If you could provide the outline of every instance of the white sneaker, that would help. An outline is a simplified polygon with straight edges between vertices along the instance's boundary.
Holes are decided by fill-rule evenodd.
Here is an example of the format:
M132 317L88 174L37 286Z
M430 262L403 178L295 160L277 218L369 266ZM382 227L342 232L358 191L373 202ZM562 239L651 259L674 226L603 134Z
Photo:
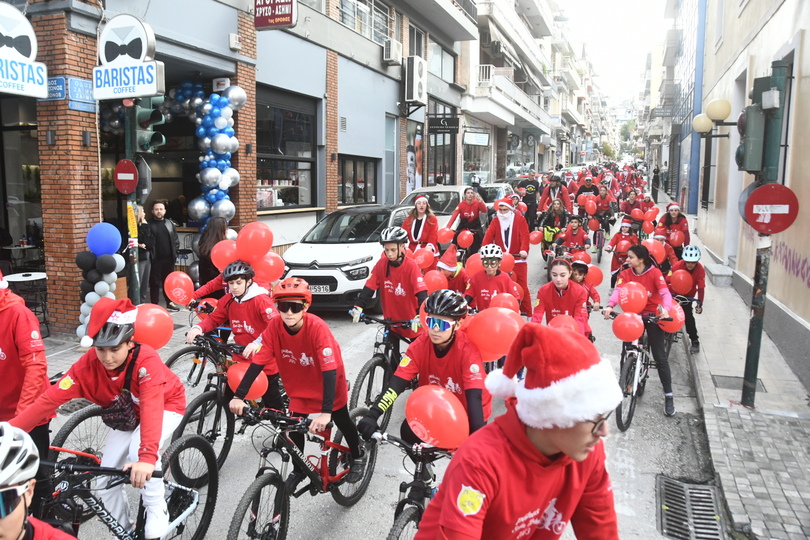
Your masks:
M144 529L144 537L147 539L158 539L167 534L169 525L169 517L166 504L165 502L155 507L146 507L146 517Z

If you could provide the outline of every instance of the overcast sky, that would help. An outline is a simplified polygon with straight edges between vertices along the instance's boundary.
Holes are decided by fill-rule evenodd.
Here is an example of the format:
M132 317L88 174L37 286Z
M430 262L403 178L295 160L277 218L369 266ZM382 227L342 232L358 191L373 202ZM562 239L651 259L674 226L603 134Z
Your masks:
M556 0L568 20L569 39L584 42L597 75L595 81L603 93L609 96L614 104L639 92L640 78L645 66L646 54L656 44L663 43L670 20L665 25L664 14L665 0Z

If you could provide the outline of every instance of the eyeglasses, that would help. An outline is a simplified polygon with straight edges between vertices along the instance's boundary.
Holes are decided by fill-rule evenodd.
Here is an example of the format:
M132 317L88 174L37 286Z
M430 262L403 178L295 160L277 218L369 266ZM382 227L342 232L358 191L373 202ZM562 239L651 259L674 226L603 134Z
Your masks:
M497 267L500 263L500 259L494 258L488 258L486 259L481 259L481 262L483 266L493 267Z
M593 434L597 434L601 429L604 423L609 419L613 412L614 411L610 411L600 419L596 421L587 421L594 424L594 426L591 432Z
M453 322L438 318L430 316L426 318L426 324L429 329L441 331L445 331L451 328L453 324Z
M26 482L25 484L5 489L0 492L0 519L4 518L12 513L20 503L22 494L28 491L30 482Z
M291 310L293 314L299 313L304 310L305 304L297 302L280 301L276 303L277 308L280 313L285 313Z

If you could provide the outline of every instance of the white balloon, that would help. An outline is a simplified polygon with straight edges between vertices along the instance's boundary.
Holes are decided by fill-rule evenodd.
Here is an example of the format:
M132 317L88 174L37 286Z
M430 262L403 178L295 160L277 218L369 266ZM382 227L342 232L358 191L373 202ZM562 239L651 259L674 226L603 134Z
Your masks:
M230 137L230 147L229 151L233 154L237 152L239 148L239 143L238 139L234 136L235 137Z
M103 296L106 298L110 298L109 299L115 300L115 294L111 292L109 292Z
M96 293L92 291L85 295L85 301L88 305L92 306L102 297Z
M230 180L228 179L223 179L223 180L219 182L219 189L222 190L226 190L230 188Z
M77 337L82 338L86 336L86 325L82 324L83 325L78 326L76 330L76 333Z
M109 284L114 283L118 278L115 272L110 272L112 273L103 274L102 277L103 281Z
M235 241L237 239L238 233L234 229L228 228L228 229L226 233L226 239Z
M115 283L109 284L109 288L110 292L112 292L116 290L117 286L117 282L113 282Z
M126 261L125 261L124 257L120 254L116 253L117 254L113 254L113 256L116 261L115 272L119 273L124 269Z
M221 133L214 136L211 140L211 149L217 154L224 154L229 151L230 147L230 137Z
M221 130L227 127L227 119L222 117L219 117L214 120L214 125L216 128Z
M226 168L222 173L222 180L228 179L229 183L229 187L232 187L238 184L241 178L239 173L236 169L232 168Z
M86 303L84 303L80 306L80 310L81 314L85 315L89 315L91 310L91 306Z
M79 316L79 322L81 325L85 325L87 320L87 315L83 315L83 314Z
M229 117L227 125L229 127L233 127L234 125L234 119Z
M202 125L203 121L203 119L198 116L194 119L194 122L197 127L198 126Z
M227 119L225 120L232 118L233 116L233 109L229 106L227 107L221 108L221 112L220 117Z
M94 290L98 295L103 296L107 294L110 290L110 284L104 281L98 281L94 286Z

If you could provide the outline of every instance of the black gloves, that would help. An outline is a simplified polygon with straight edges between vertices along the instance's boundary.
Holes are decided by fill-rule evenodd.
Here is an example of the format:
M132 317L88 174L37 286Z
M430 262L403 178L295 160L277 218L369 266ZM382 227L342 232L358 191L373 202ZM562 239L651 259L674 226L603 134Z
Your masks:
M383 412L376 408L373 408L358 422L357 427L359 434L366 440L370 440L375 432L379 431L379 427L377 421Z

